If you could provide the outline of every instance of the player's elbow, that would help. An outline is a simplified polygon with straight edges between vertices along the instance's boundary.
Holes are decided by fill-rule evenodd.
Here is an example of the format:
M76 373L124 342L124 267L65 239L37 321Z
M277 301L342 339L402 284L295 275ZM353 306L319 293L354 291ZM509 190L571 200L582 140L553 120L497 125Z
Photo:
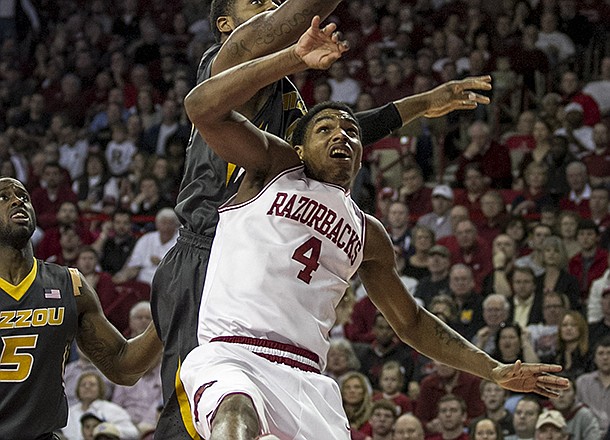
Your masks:
M205 120L211 112L210 107L210 101L202 98L204 95L204 89L200 89L201 86L199 86L190 92L184 99L184 104L187 115L193 124L197 125L197 121Z

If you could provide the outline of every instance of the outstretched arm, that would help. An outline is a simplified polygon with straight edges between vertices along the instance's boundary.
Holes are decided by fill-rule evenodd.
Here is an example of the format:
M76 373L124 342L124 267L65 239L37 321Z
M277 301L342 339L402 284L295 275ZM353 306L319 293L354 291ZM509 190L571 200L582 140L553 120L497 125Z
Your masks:
M313 17L317 15L324 19L337 7L341 0L288 0L276 9L258 14L235 29L220 50L213 64L212 76L244 62L277 52L295 43L308 28Z
M480 76L451 81L440 85L433 89L425 92L403 98L387 105L356 114L363 131L363 145L368 145L375 142L388 135L393 131L420 117L436 118L445 115L455 110L470 110L475 108L480 104L486 104L490 102L489 98L475 92L479 90L488 90L492 89L490 76Z
M309 68L326 69L348 49L344 42L340 40L334 24L330 24L320 30L320 17L315 16L310 27L302 36L297 44L281 51L255 60L249 61L210 78L193 89L185 99L185 107L190 119L208 143L224 160L241 166L247 170L265 172L273 160L278 160L276 153L270 150L271 145L280 145L276 137L267 134L258 129L245 118L234 110L249 100L261 89L287 75ZM290 155L297 156L290 148Z
M359 274L371 300L386 318L401 340L407 343L425 355L453 367L495 382L504 387L518 392L535 392L548 397L557 395L558 391L567 387L567 380L548 374L561 371L561 366L540 364L522 364L506 365L498 362L469 342L435 316L417 305L400 280L395 269L394 255L390 239L379 221L368 215L364 260L359 270Z
M127 341L119 332L106 318L103 313L97 294L84 277L79 272L73 272L73 283L78 294L76 298L79 317L78 324L77 341L80 348L108 379L118 384L125 385L133 385L141 376L158 363L162 350L162 344L152 323L147 328L144 333Z

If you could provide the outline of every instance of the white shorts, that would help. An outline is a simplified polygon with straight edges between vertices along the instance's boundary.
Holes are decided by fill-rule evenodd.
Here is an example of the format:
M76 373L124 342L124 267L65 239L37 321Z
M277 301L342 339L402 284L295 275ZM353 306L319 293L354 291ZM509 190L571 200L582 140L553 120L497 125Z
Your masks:
M180 370L180 378L188 397L194 424L198 433L205 439L210 438L212 422L216 411L224 397L233 394L243 394L249 396L253 403L258 416L262 434L271 433L283 440L350 440L349 424L343 408L339 389L334 380L318 373L304 371L283 364L272 362L239 345L225 342L209 342L194 349L186 358Z

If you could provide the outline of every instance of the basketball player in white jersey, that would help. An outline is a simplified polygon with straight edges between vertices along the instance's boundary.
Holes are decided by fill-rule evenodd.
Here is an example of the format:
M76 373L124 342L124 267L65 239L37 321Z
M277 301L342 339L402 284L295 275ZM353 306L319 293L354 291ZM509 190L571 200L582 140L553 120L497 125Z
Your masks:
M554 396L567 385L565 380L547 373L561 371L561 366L517 363L508 366L492 359L415 303L397 276L392 245L380 221L359 211L348 192L361 164L362 149L359 126L350 109L337 102L315 107L301 119L293 135L294 148L281 139L260 130L234 110L265 86L281 78L307 68L327 69L347 48L331 24L320 30L318 16L297 44L279 52L232 68L201 83L184 100L189 117L208 143L224 159L245 168L247 174L236 195L220 209L220 221L212 248L201 305L198 333L200 344L186 358L179 375L188 394L195 428L204 439L252 440L256 438L349 440L349 427L335 381L318 373L326 363L328 335L336 317L334 310L353 275L358 271L370 297L403 341L430 357L499 384L511 390ZM476 104L477 95L465 91L464 102Z

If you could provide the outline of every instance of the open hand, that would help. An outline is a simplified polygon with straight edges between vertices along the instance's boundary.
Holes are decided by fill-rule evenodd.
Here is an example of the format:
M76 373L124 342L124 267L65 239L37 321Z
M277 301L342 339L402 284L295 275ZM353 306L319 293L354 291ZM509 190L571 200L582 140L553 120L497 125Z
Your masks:
M337 27L333 22L320 29L320 16L314 16L310 27L300 38L295 48L295 53L309 68L318 69L327 69L334 62L341 57L342 53L348 50L348 45L346 41L341 39L340 33L336 31Z
M492 90L491 76L468 77L462 80L455 80L442 84L435 88L429 91L430 105L429 109L424 114L425 117L433 118L442 116L456 110L468 110L475 109L480 104L489 104L490 100L488 97L476 93L471 90Z
M559 365L555 365L535 363L523 363L519 360L513 364L503 365L497 367L492 370L492 378L501 386L507 389L517 392L533 392L549 398L558 397L560 392L568 387L569 383L567 379L556 376L548 373L553 373L560 372L563 368Z

